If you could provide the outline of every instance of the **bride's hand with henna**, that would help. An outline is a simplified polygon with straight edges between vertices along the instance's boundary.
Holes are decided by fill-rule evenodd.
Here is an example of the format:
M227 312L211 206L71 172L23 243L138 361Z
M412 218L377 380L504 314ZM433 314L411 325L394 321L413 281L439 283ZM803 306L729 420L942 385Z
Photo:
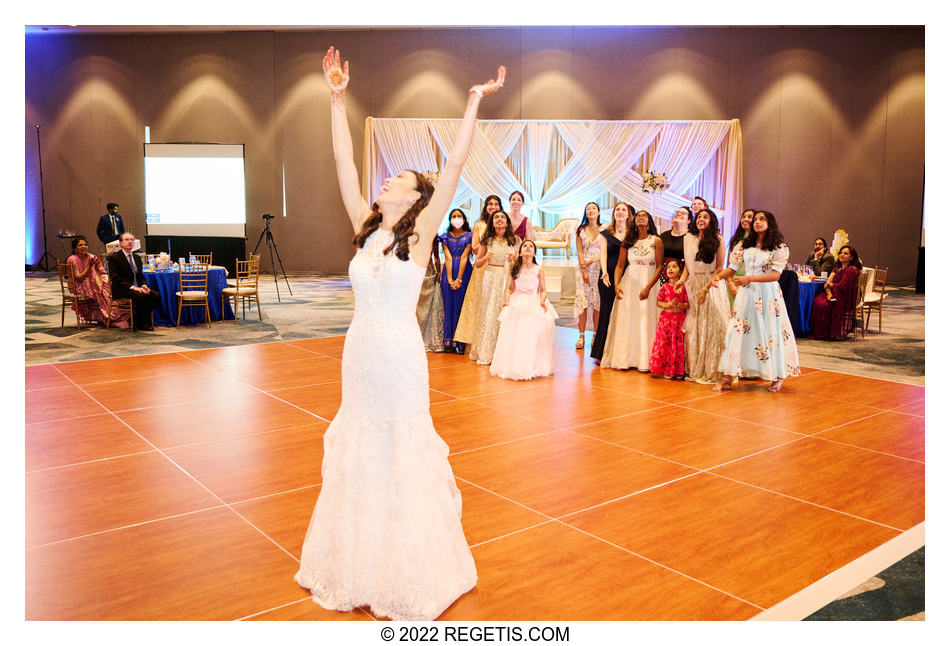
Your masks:
M332 93L342 93L348 85L349 77L349 72L348 61L344 61L341 67L340 58L340 52L331 46L327 51L323 59L323 68L326 80Z

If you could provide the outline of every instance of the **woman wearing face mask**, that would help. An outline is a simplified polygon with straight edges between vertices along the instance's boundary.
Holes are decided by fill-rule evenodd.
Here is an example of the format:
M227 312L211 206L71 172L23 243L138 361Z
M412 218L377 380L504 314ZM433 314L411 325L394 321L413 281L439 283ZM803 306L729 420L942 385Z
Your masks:
M635 214L633 227L629 227L621 247L615 272L616 295L609 324L601 366L605 368L624 369L635 368L642 372L649 372L650 357L654 342L659 314L656 298L664 250L651 215L645 211L640 211Z
M692 220L692 214L689 207L684 206L677 209L672 216L672 229L664 232L660 236L664 251L664 263L669 260L679 260L681 268L684 264L683 241L685 235ZM684 269L680 274L678 283L681 287L684 283L688 276ZM660 285L666 284L667 279L666 272L661 272Z
M476 262L476 267L484 267L484 273L481 286L481 293L475 327L475 336L469 358L484 366L490 364L493 358L498 334L499 324L498 318L508 283L508 269L514 261L521 241L514 235L509 217L504 211L496 211L492 217L493 228L484 232Z
M67 259L67 263L72 266L73 271L75 292L79 295L95 301L98 306L90 306L80 305L80 314L85 320L94 321L105 324L108 318L109 306L111 299L111 288L99 256L88 253L88 243L84 237L73 238L72 245L73 252ZM124 329L128 327L129 313L124 311L113 310L111 324Z
M630 207L625 202L618 202L614 207L610 224L599 233L602 237L600 255L601 275L598 286L601 307L597 329L591 344L591 351L590 356L599 364L602 357L609 326L610 317L615 298L614 277L622 243L627 233L628 223L632 215Z
M719 362L725 342L726 328L730 313L725 286L718 280L713 280L716 273L723 265L725 254L725 245L719 233L718 219L711 210L702 209L697 215L684 239L684 253L689 275L685 285L691 305L688 310L683 329L686 339L688 380L709 385L715 383L720 379Z
M512 265L499 319L500 325L495 349L490 368L490 374L506 379L523 380L550 375L553 371L553 347L555 322L557 315L547 298L543 270L535 262L535 243L528 240L521 243L518 257Z
M585 344L585 332L588 322L592 323L593 329L597 330L600 307L600 300L598 284L601 273L600 256L602 240L600 233L600 208L595 202L590 202L585 207L583 218L576 231L576 240L578 264L575 273L575 299L573 311L575 321L578 326L579 336L575 346L576 349L583 349Z
M456 343L465 345L465 352L469 353L476 336L476 323L480 311L481 285L485 267L474 266L470 278L463 300L462 306L453 338ZM501 198L496 195L489 195L485 200L479 221L474 224L472 232L472 252L477 256L481 247L481 241L487 231L490 227L493 214L501 210Z
M743 262L747 275L733 279L739 288L728 330L725 348L719 366L723 375L721 381L712 389L725 391L731 390L734 377L755 377L770 381L769 392L779 392L785 378L800 374L797 346L778 282L781 273L788 261L789 250L773 215L767 211L757 211L753 220L753 233L743 241ZM718 276L731 277L738 268L738 263L732 262L729 267L718 272Z
M534 236L532 224L526 215L522 214L522 210L524 203L524 195L518 190L512 192L509 198L510 212L509 216L511 220L514 233L520 240L533 240Z
M729 265L738 260L741 267L736 271L735 276L741 276L745 275L745 268L741 263L743 251L742 244L745 239L750 235L755 210L751 209L745 209L742 214L738 225L727 246L730 254L728 261ZM738 287L736 285L732 276L727 280L729 305L731 310Z
M472 245L472 232L464 212L456 207L450 214L450 223L448 229L439 237L445 260L441 280L441 290L444 307L443 343L445 351L464 352L465 344L453 341L472 271L470 256Z

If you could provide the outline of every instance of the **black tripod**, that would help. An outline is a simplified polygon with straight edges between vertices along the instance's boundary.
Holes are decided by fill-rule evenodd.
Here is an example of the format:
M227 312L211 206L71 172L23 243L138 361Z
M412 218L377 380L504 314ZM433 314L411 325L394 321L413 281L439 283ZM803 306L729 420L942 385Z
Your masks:
M42 217L44 240L44 252L41 256L38 262L31 266L30 271L35 273L41 269L45 272L50 271L48 260L58 264L58 259L48 252L47 241L46 220L45 199L43 187L43 182L42 161L40 143L40 125L36 125L38 160L39 164L41 195Z
M270 220L274 218L268 214L263 214L264 224L264 228L261 233L252 253L256 254L263 239L269 250L272 270L274 274L275 284L277 289L278 301L280 302L279 286L274 261L274 255L276 254L278 263L280 264L281 271L284 277L291 295L292 293L286 273L284 270L277 246L270 228Z

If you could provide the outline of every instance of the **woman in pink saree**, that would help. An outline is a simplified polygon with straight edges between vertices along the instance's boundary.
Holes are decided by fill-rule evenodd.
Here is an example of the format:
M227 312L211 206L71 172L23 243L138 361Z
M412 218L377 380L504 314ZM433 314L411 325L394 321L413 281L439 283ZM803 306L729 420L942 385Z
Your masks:
M111 294L110 284L103 268L100 257L88 252L88 244L85 238L79 237L72 240L73 254L68 257L67 262L72 266L75 292L80 295L95 301L98 306L80 305L80 314L84 319L105 324L108 317ZM122 328L128 327L128 312L116 310L112 312L112 324Z

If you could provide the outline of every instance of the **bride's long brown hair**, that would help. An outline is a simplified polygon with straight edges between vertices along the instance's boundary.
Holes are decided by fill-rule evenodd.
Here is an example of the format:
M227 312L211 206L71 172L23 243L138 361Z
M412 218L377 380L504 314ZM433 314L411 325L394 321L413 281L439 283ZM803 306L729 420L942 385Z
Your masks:
M416 179L416 188L421 194L420 198L416 200L399 220L393 228L394 239L392 243L383 250L384 255L395 249L395 256L405 262L409 259L409 239L413 236L419 237L414 231L414 225L417 217L428 204L434 191L434 186L426 177L415 171L408 171L413 173ZM377 204L374 202L371 215L364 221L361 231L354 237L353 244L362 249L367 238L380 227L382 220L382 214Z

